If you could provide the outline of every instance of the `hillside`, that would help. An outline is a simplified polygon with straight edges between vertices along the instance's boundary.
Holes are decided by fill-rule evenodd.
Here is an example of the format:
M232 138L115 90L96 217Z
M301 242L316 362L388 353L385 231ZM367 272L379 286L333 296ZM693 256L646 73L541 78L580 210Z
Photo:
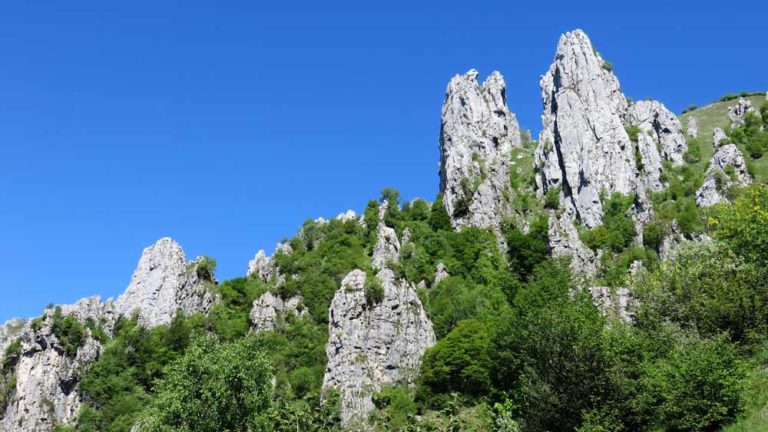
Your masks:
M552 64L541 79L543 125L535 140L520 129L501 73L493 72L482 81L474 68L449 80L441 110L439 192L432 202L419 199L404 203L396 189L385 187L360 216L349 210L330 220L311 218L269 256L259 249L240 277L219 282L214 257L188 259L178 242L166 237L145 248L125 292L116 299L85 298L73 305L50 305L32 321L12 320L0 327L0 431L392 431L576 431L583 432L768 430L768 374L768 174L763 153L768 149L768 106L763 95L714 103L676 117L659 100L629 101L609 63L603 60L584 31L577 30L561 35ZM686 126L693 116L699 123L695 135Z

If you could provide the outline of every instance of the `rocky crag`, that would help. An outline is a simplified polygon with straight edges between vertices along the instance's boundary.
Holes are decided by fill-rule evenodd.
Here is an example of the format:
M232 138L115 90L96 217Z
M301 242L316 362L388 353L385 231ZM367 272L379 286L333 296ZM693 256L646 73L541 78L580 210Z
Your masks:
M735 144L727 142L727 137L721 129L717 128L713 131L713 144L715 151L705 173L705 179L703 184L696 194L696 202L699 207L709 207L722 202L730 202L727 193L729 188L736 186L748 186L752 181L752 176L749 174L744 156Z
M115 301L102 302L99 297L84 298L73 305L63 305L46 310L42 316L28 322L13 320L0 329L0 342L5 350L14 341L20 343L17 358L12 364L3 391L8 395L0 421L0 430L49 431L60 424L72 424L82 404L77 389L84 372L99 356L103 345L95 332L97 328L106 335L110 335L119 316L129 317L135 312L143 324L150 327L168 323L179 310L189 314L199 312L206 313L216 299L208 288L213 281L204 279L210 275L198 274L198 268L203 259L199 258L192 262L186 262L182 248L170 238L164 238L145 249L126 291ZM83 326L84 333L77 346L55 334L56 321L72 317Z
M613 73L611 65L600 56L585 33L577 29L560 37L554 61L540 81L544 108L542 116L543 127L536 152L537 185L540 195L557 194L563 214L557 222L549 221L553 254L575 256L573 269L586 273L592 272L591 257L572 230L567 225L577 221L587 228L594 228L602 223L604 201L614 193L635 195L635 203L630 212L637 224L638 238L652 214L649 192L664 189L662 159L679 165L687 148L680 121L659 102L648 100L631 105L621 91L619 81Z
M400 383L411 384L418 371L423 353L436 342L434 331L412 284L396 277L389 264L399 259L400 243L394 230L384 224L382 216L387 206L386 201L382 206L377 231L378 238L372 257L372 265L376 275L368 275L362 270L354 270L346 275L332 301L329 313L329 338L326 348L328 361L323 384L324 392L334 388L341 396L343 424L350 426L364 423L367 415L374 407L371 395L386 385Z
M498 229L504 217L510 215L512 210L509 200L509 166L511 149L521 146L520 130L515 115L507 108L506 85L501 74L495 71L480 85L477 80L478 72L474 69L462 75L455 76L448 85L442 109L442 119L440 137L440 190L443 196L443 203L451 218L453 226L457 228L468 226Z

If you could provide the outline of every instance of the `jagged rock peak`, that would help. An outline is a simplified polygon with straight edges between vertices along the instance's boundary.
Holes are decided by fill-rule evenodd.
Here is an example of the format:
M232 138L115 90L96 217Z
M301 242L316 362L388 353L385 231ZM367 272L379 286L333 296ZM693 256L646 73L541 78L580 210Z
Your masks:
M385 201L379 206L379 218L377 226L377 241L374 247L372 255L372 268L378 271L385 268L389 262L398 262L400 251L400 244L395 230L384 223L384 215L388 207L389 203Z
M505 197L509 181L509 159L512 148L521 146L520 130L515 115L508 109L506 101L506 86L501 73L493 72L481 86L477 80L478 72L473 69L465 74L455 76L448 85L442 109L440 144L440 189L443 194L443 204L451 217L453 226L499 227L503 217L511 212L511 208Z
M649 100L642 100L630 106L627 115L627 121L629 125L639 127L641 131L652 137L655 142L661 150L663 157L674 164L678 165L683 163L683 157L688 148L680 120L660 102Z
M418 372L423 353L436 342L434 331L413 286L403 280L396 280L393 272L386 267L375 276L383 292L381 299L376 301L366 298L367 273L356 269L346 275L332 301L329 313L329 339L325 349L328 359L322 390L336 389L341 397L341 415L343 424L351 428L363 426L370 411L374 408L372 394L387 385L399 383L411 384Z
M213 295L209 292L207 283L213 281L203 281L196 272L201 259L188 263L186 262L184 252L178 243L172 239L167 237L159 240L151 246L145 248L127 289L115 302L116 313L127 316L138 310L140 321L148 327L169 323L179 308L189 314L197 312L207 313L214 300Z
M635 149L625 129L624 119L628 108L627 100L620 90L619 81L594 48L586 34L579 29L565 34L560 38L554 61L540 82L544 107L542 118L543 126L535 156L538 172L537 185L542 194L553 188L559 192L561 201L571 217L580 219L588 229L600 225L603 213L601 192L627 194L636 191L639 175L635 160Z
M254 257L248 264L248 270L246 275L250 277L253 275L266 282L272 275L274 271L274 266L272 258L266 255L265 251L260 248Z
M278 296L268 291L255 299L249 316L251 325L251 331L257 332L274 330L281 320L285 319L288 313L300 318L308 315L308 311L300 306L303 299L300 295L296 295L286 300L282 299Z
M752 183L752 177L748 171L745 159L742 153L734 143L727 143L727 138L721 129L717 128L713 132L713 144L715 151L705 173L704 183L696 193L696 202L699 207L709 207L721 202L731 202L727 196L727 190L731 187L736 186L743 187Z
M739 97L736 105L730 106L728 109L728 116L731 121L731 127L734 128L744 124L746 120L746 115L750 112L759 115L759 113L754 107L751 101L742 97Z

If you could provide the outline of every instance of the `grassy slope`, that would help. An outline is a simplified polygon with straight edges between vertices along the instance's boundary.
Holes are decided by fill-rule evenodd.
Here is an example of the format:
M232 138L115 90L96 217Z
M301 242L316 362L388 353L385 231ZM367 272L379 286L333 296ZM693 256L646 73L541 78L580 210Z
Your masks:
M714 103L704 106L693 111L679 116L681 122L685 131L687 127L688 118L692 116L698 120L699 126L699 140L701 144L701 152L702 156L701 161L692 165L696 170L702 172L704 171L713 153L712 136L712 132L716 126L724 130L731 124L727 114L729 107L737 103L736 99L731 101L719 102ZM764 155L763 157L757 160L752 160L756 175L760 178L768 178L768 156ZM765 96L761 95L759 96L753 96L746 98L752 101L753 106L759 109L762 104L766 102ZM742 148L742 152L746 155L746 151ZM748 156L747 159L751 160Z
M768 432L768 368L767 364L768 353L763 353L755 358L746 386L746 410L738 421L722 430L724 432ZM724 129L731 124L727 114L729 107L735 104L735 100L728 101L712 103L693 111L679 116L685 130L687 126L688 118L692 116L697 118L699 125L699 138L702 156L701 161L693 165L696 170L704 171L713 153L712 138L712 132L715 127ZM752 162L757 178L768 179L768 154L757 160L750 159L745 150L742 148L746 158ZM765 95L747 97L757 109L766 101Z

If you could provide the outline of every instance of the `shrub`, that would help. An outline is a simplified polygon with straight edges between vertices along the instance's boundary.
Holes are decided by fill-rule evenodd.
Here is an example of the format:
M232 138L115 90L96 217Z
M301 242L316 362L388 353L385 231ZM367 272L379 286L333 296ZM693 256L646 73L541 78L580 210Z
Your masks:
M559 208L560 204L560 199L559 197L561 189L560 187L550 187L545 194L544 207L548 209L552 209L555 210Z
M536 265L545 260L548 255L549 240L548 235L548 219L545 215L534 220L529 229L528 235L515 228L510 228L505 234L508 249L509 265L512 270L524 279L528 278Z
M193 344L185 355L168 367L164 379L158 383L157 395L149 411L139 423L139 431L167 430L172 431L186 431L263 430L266 412L271 406L271 367L252 339L247 338L231 344L220 344L210 337L204 337Z
M604 207L603 224L581 234L582 242L593 250L604 248L609 248L615 252L619 252L628 246L632 241L636 234L633 220L626 213L634 201L634 195L625 196L615 192L609 199L604 202Z
M699 140L695 138L689 138L687 142L688 149L684 155L684 160L689 163L698 163L701 159L701 145Z
M638 134L642 132L638 126L629 126L625 128L625 130L631 141L636 143L638 140Z
M4 373L9 371L16 365L18 361L21 357L22 351L21 339L17 338L6 347L3 357L2 363L2 367L0 367L0 372Z
M738 95L733 93L729 93L724 95L720 98L720 101L729 101L738 98Z
M449 215L444 206L442 194L437 197L437 198L432 205L429 220L429 224L433 231L438 231L443 230L448 231L452 230L451 220Z
M214 282L214 274L216 267L216 260L212 258L207 256L203 256L198 262L195 270L197 275L199 279L210 282Z
M489 355L490 343L490 336L486 325L480 321L474 320L467 320L461 322L444 338L425 353L421 367L420 384L433 393L444 393L459 392L467 395L478 396L486 393L490 388L490 373L492 365Z
M604 60L602 64L602 68L607 71L610 72L614 71L613 70L613 66L612 62L605 60Z
M369 275L366 279L365 284L364 292L367 306L370 308L377 304L381 303L384 298L384 290L381 281L377 277Z
M51 329L69 356L73 357L77 354L77 350L85 340L85 328L74 315L62 316L61 307L56 307L52 316L52 320Z
M648 224L643 227L643 245L648 248L652 250L658 251L660 247L662 241L666 233L666 227L662 224L658 222L654 222Z

